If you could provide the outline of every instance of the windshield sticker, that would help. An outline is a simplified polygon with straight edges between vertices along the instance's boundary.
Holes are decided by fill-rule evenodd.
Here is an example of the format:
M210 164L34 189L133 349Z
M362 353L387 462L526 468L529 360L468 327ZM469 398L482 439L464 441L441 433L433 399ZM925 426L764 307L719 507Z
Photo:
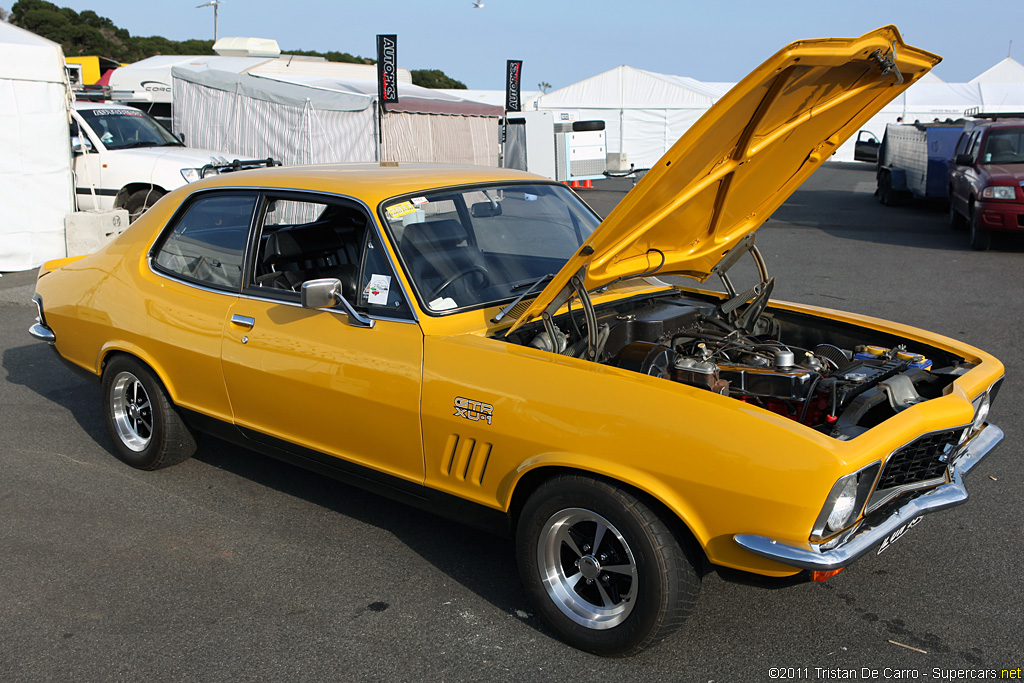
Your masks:
M418 206L425 203L427 203L430 201L425 197L416 197L411 199L411 201L414 205Z
M406 201L387 207L386 212L390 219L395 220L416 211L416 209L412 202Z
M136 116L141 117L144 113L138 110L104 109L97 109L95 110L91 110L91 114L99 116Z
M528 193L524 193L524 200L527 201L536 201L538 198L538 196L533 194Z
M364 290L363 296L370 305L387 305L388 295L390 288L391 276L377 274L373 274Z
M452 299L447 297L440 297L428 303L428 307L432 310L439 311L455 309L457 307L457 303Z

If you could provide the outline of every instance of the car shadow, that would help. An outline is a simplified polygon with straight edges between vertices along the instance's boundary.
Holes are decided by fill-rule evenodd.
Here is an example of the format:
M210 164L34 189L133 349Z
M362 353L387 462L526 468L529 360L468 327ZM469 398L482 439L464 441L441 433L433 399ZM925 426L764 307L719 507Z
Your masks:
M556 638L534 613L519 579L513 542L419 510L410 506L207 435L202 435L194 460L331 511L339 515L388 532L440 571L494 606L550 637ZM45 344L35 343L5 350L1 359L9 382L23 386L66 410L89 438L115 459L113 446L107 434L102 413L99 388L69 371Z
M9 348L3 351L2 363L7 375L8 382L26 387L44 398L65 409L92 440L106 450L110 451L112 446L105 432L100 404L99 387L70 371L62 363L48 345L36 342L24 346Z
M501 610L550 635L538 617L524 615L532 608L519 580L513 543L510 539L496 536L432 514L425 514L418 509L336 479L324 476L208 435L203 435L194 459L211 466L389 533L444 574Z
M498 609L553 640L559 639L534 611L519 578L514 544L511 539L488 534L343 482L301 468L208 435L203 435L193 460L338 514L340 524L347 518L387 532L438 570ZM90 439L115 459L113 447L107 434L101 409L99 387L68 371L45 344L31 344L6 350L1 358L10 382L23 386L66 410ZM705 562L701 572L705 577L715 574L723 581L763 589L776 590L806 583L805 576L777 579L758 576L741 571L708 566Z

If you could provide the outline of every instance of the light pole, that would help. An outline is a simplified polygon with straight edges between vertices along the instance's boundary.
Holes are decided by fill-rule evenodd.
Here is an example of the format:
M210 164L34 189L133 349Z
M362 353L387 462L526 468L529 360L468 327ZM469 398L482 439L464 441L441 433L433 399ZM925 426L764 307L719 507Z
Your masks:
M209 0L209 1L195 8L201 8L209 6L212 6L214 10L214 42L216 42L218 37L218 13L219 5L226 0Z

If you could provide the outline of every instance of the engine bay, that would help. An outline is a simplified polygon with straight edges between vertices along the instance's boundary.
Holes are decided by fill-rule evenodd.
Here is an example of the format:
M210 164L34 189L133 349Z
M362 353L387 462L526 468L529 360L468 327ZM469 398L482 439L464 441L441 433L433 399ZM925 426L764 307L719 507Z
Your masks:
M916 403L941 396L954 379L972 367L961 358L872 329L767 306L774 281L767 280L751 290L726 298L674 290L591 308L585 291L574 310L571 300L569 312L522 327L504 340L554 353L582 358L724 395L763 408L839 439L850 439Z

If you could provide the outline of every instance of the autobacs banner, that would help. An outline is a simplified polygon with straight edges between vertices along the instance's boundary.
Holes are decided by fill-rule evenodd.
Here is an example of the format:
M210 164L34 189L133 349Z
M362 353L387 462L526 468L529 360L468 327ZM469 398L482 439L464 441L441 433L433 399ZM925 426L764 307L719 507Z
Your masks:
M513 112L521 112L520 84L521 80L522 60L507 60L506 88L506 99L505 110Z
M377 35L377 52L378 92L380 101L384 103L395 103L399 102L398 91L397 54L397 35L392 33L387 35Z

